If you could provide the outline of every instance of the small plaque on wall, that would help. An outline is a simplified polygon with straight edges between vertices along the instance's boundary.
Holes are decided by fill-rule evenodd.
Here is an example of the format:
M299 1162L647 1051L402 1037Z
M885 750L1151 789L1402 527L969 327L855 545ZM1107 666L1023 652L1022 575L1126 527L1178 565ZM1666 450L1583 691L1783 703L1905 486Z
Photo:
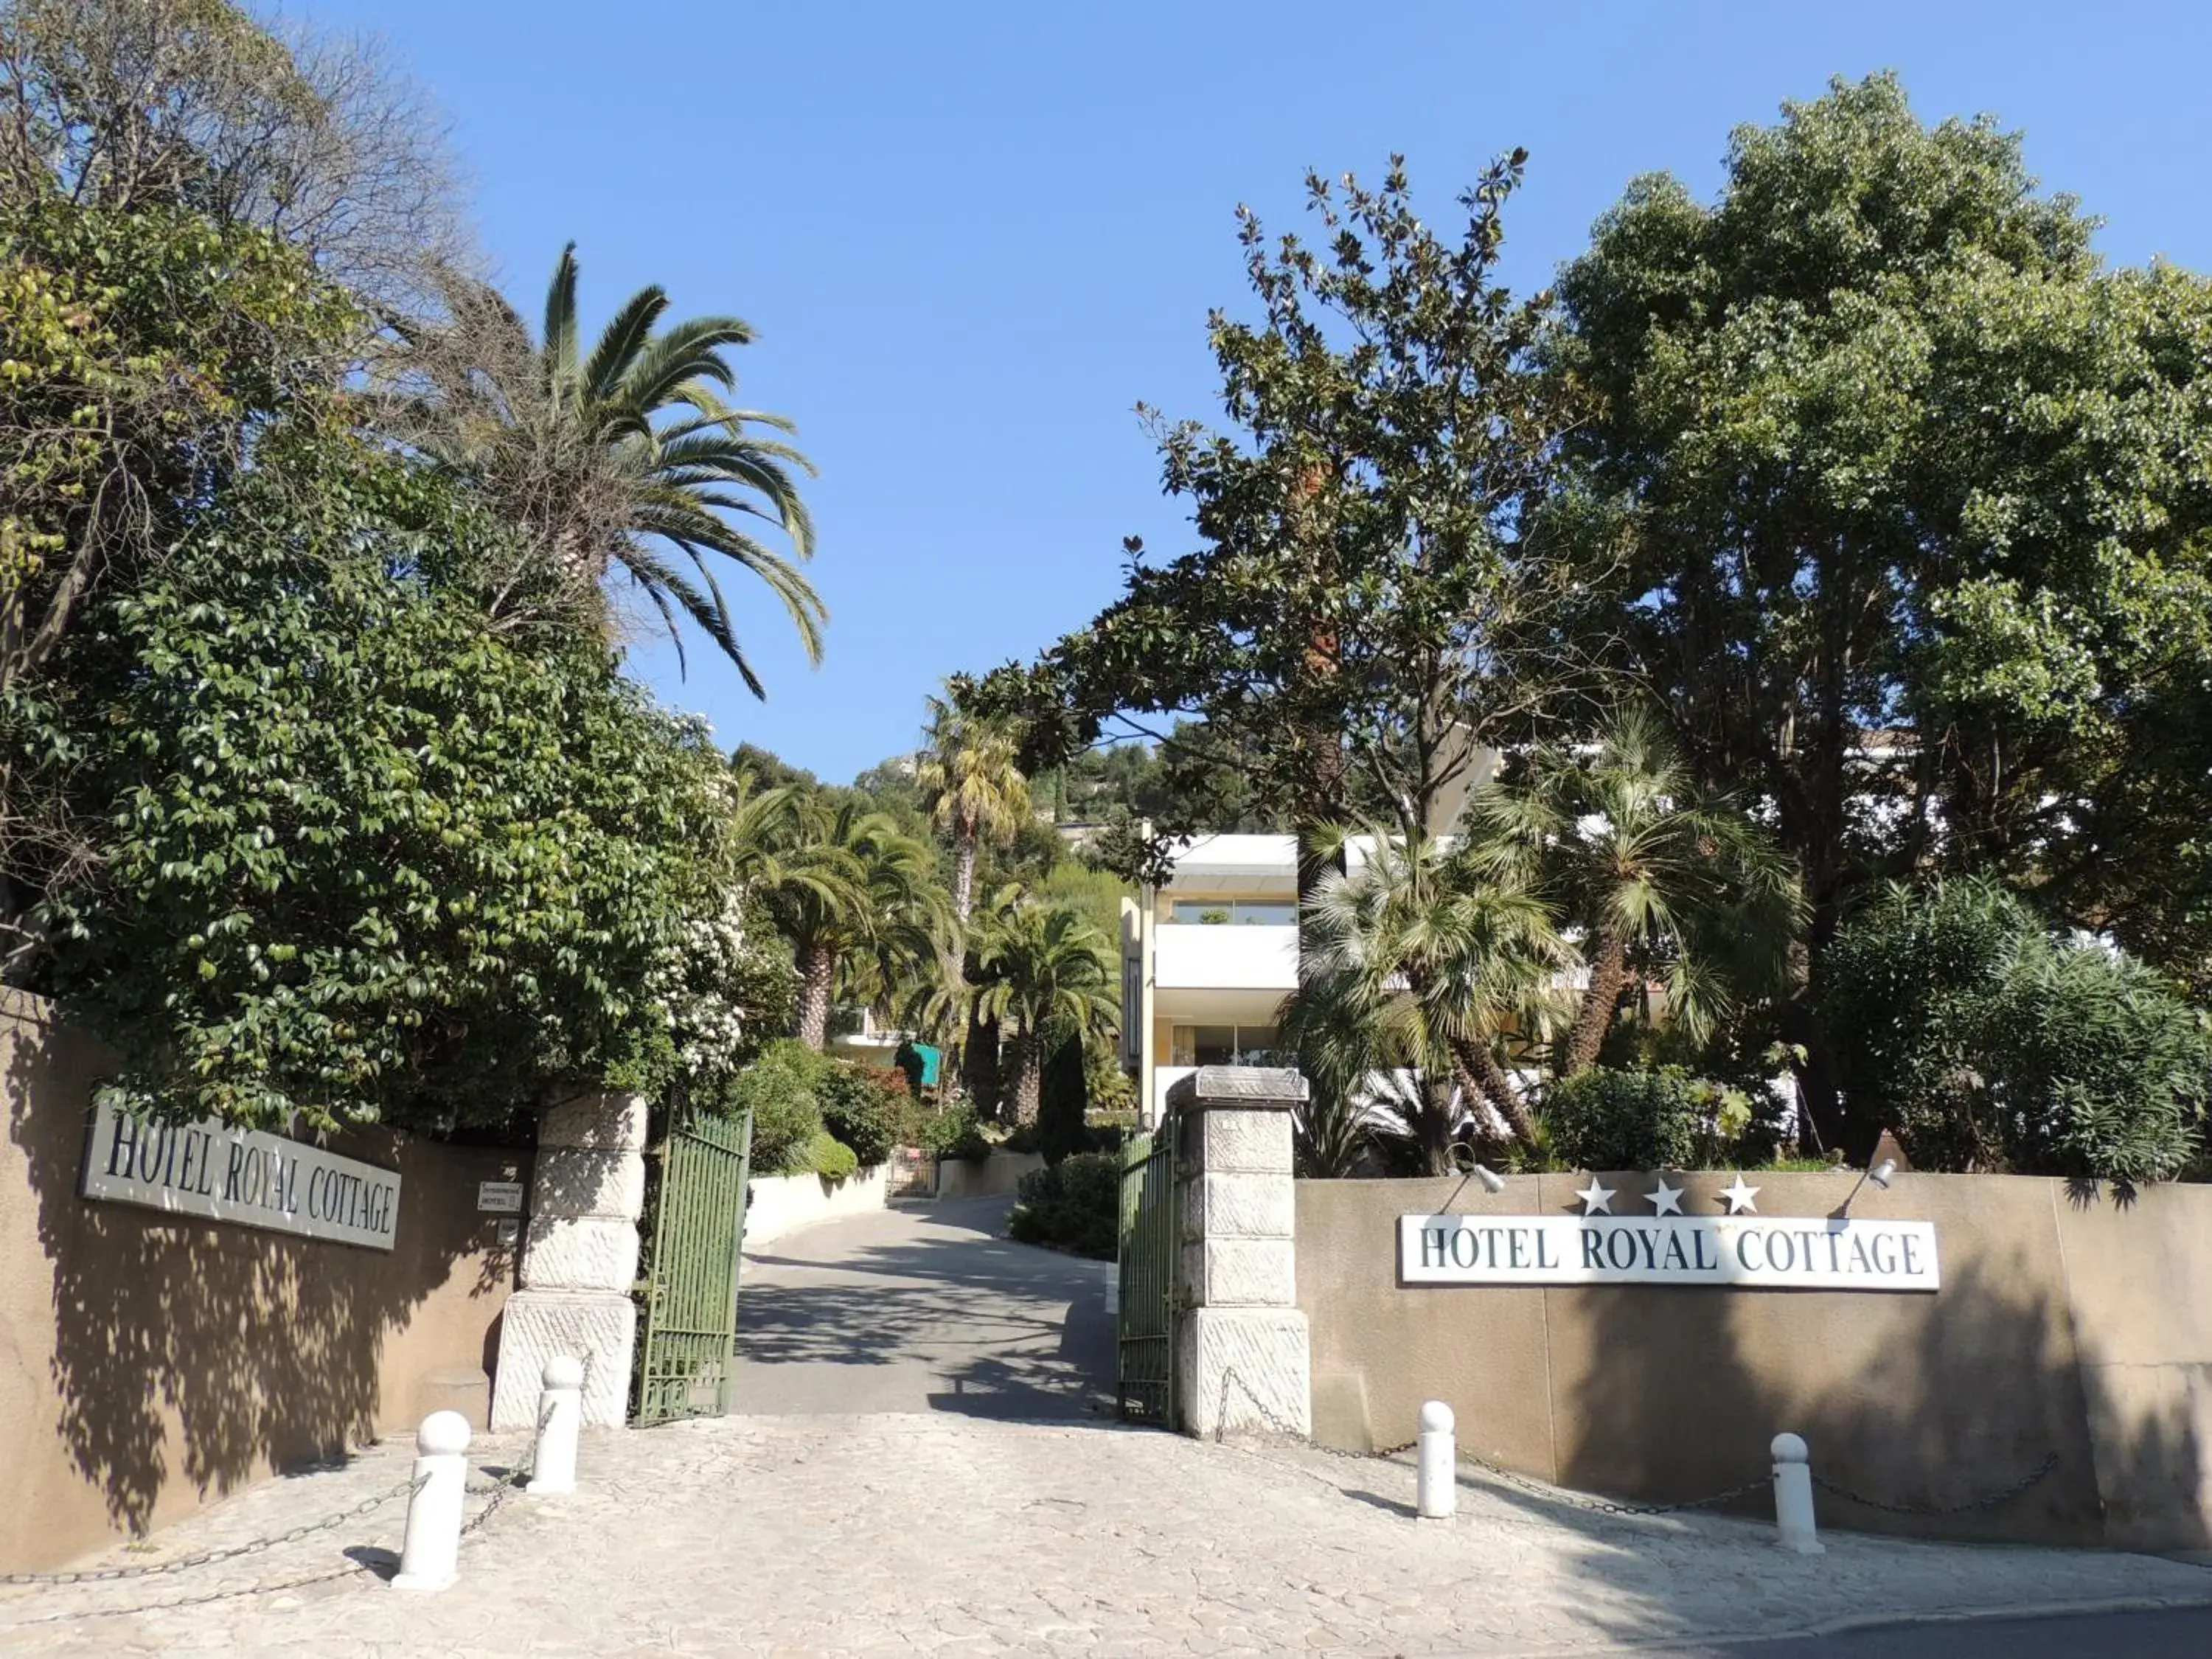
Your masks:
M480 1213L514 1215L521 1212L524 1190L523 1182L505 1181L479 1182L477 1208Z

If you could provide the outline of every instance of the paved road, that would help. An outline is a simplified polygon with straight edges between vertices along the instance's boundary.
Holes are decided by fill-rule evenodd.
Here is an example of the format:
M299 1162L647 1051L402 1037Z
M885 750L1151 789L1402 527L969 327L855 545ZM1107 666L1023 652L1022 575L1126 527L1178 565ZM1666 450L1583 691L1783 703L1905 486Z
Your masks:
M1603 1655L1662 1650L1700 1659L2069 1659L2087 1651L2166 1659L2212 1652L2212 1614L2032 1626L1956 1625L1799 1641L1868 1610L2015 1613L2041 1604L2212 1598L2212 1571L2122 1554L1943 1546L1832 1533L1815 1559L1773 1550L1771 1528L1730 1516L1611 1516L1464 1471L1459 1514L1449 1522L1414 1521L1411 1465L1291 1448L1219 1446L1076 1415L1099 1403L1113 1350L1103 1268L998 1239L1005 1201L978 1200L825 1225L763 1248L740 1303L746 1353L737 1417L586 1437L575 1493L475 1510L455 1588L428 1597L389 1590L401 1520L410 1446L379 1445L342 1468L266 1482L100 1565L143 1571L264 1539L276 1546L162 1576L0 1592L0 1652L48 1659L314 1654L320 1659L463 1655L522 1659L772 1654L1030 1655ZM520 1437L491 1437L471 1449L486 1476L514 1465Z
M1410 1517L1414 1473L1405 1462L1352 1461L1303 1449L1243 1449L1105 1425L989 1420L940 1410L920 1415L759 1415L588 1437L574 1495L508 1501L463 1543L459 1584L435 1596L386 1589L400 1519L395 1504L270 1550L168 1577L0 1596L0 1651L9 1659L110 1659L118 1655L556 1659L810 1654L984 1656L1470 1655L1615 1654L1670 1641L1705 1659L1947 1659L1969 1655L2044 1659L2021 1639L1960 1627L1935 1632L1954 1644L1912 1648L1921 1633L1892 1631L1813 1649L1747 1644L1745 1638L1817 1630L1868 1609L2017 1609L2037 1602L2212 1595L2212 1576L2197 1568L2125 1555L1943 1546L1832 1534L1822 1558L1783 1555L1757 1522L1714 1516L1608 1517L1466 1476L1457 1518L1423 1523ZM114 1556L117 1565L148 1565L330 1516L404 1479L408 1449L389 1445L340 1470L266 1483L161 1535L155 1551ZM2129 1637L2089 1653L2159 1655ZM506 1464L516 1448L495 1442L483 1459Z
M2212 1608L2185 1611L2068 1617L1892 1627L1824 1638L1692 1646L1672 1650L1676 1659L2087 1659L2087 1656L2112 1656L2113 1659L2203 1659L2212 1653Z
M1001 1237L1012 1198L1000 1196L907 1206L812 1227L746 1252L740 1290L735 1412L765 1414L938 1411L1002 1419L1087 1419L1110 1413L1115 1354L1115 1325L1105 1300L1112 1267L1014 1243Z

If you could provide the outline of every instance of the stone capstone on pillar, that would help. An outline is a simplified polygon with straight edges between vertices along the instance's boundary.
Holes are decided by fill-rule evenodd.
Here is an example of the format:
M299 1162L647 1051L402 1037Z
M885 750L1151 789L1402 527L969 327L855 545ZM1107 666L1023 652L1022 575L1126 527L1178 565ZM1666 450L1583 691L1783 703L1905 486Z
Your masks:
M1176 1393L1185 1431L1200 1436L1307 1437L1311 1429L1310 1339L1305 1315L1296 1306L1293 1114L1307 1097L1305 1080L1291 1069L1205 1066L1174 1085L1167 1103L1182 1185L1178 1271L1185 1303L1176 1332Z
M534 1428L545 1363L559 1355L579 1358L584 1366L580 1416L584 1426L619 1427L625 1422L635 1340L636 1310L631 1295L639 1265L638 1222L643 1206L647 1104L641 1095L592 1092L550 1108L543 1118L518 1290L505 1304L491 1413L494 1430Z

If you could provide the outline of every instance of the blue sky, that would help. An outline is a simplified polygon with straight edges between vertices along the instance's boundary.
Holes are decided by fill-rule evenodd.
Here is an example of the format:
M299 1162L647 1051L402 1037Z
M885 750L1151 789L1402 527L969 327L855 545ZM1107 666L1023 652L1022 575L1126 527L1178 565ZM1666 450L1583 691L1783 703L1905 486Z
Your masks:
M2212 103L2203 95L2212 9L2192 5L1710 4L1097 4L588 3L568 0L283 0L283 11L330 27L379 32L450 117L486 248L511 295L533 316L562 243L578 241L590 326L644 283L662 283L681 314L734 311L761 333L738 356L745 402L792 416L822 475L808 491L822 543L812 573L832 611L825 664L811 672L771 605L732 586L741 633L770 688L763 706L701 643L683 680L665 648L640 648L632 662L668 700L836 781L913 744L923 696L947 672L1029 655L1114 596L1125 533L1171 554L1190 539L1130 408L1140 398L1176 416L1214 414L1206 311L1243 300L1231 210L1247 201L1278 228L1297 222L1304 169L1377 174L1397 149L1433 219L1495 153L1526 145L1530 179L1507 220L1510 274L1540 284L1636 173L1668 168L1710 196L1730 127L1820 92L1829 76L1897 68L1924 118L1988 110L2027 133L2030 167L2109 221L2101 245L2111 258L2212 266Z

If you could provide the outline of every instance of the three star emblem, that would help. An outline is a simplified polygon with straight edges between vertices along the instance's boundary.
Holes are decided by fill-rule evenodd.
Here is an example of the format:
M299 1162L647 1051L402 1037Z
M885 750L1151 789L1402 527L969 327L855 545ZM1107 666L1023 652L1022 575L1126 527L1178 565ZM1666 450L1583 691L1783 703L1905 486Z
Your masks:
M1729 1187L1721 1189L1717 1195L1727 1203L1729 1215L1757 1214L1755 1198L1760 1188L1747 1185L1738 1172ZM1618 1189L1605 1188L1593 1174L1587 1187L1574 1193L1583 1206L1583 1215L1612 1215L1611 1203L1619 1194ZM1655 1215L1683 1215L1681 1206L1685 1188L1670 1184L1662 1175L1652 1191L1646 1195Z

